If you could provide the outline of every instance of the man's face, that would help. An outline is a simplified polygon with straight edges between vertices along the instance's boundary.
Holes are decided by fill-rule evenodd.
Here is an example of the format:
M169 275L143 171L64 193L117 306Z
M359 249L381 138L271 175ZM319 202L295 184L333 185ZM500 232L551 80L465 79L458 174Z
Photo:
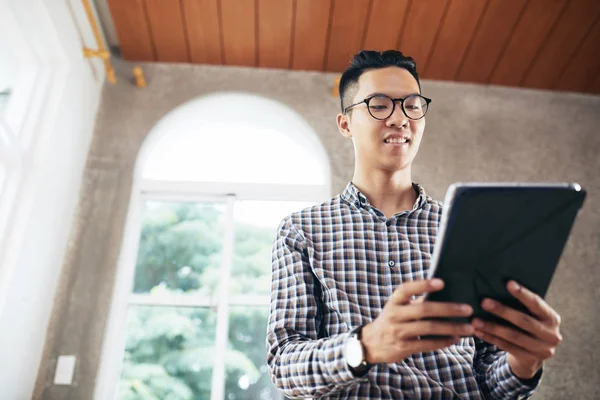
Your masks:
M356 161L360 168L374 168L392 172L404 169L410 166L418 151L425 125L425 117L418 120L411 120L405 116L398 101L393 113L385 120L377 120L370 115L366 104L361 104L350 109L346 115L339 114L337 121L340 132L347 138L352 138L355 150ZM361 75L358 82L358 90L352 102L343 106L347 107L375 94L384 94L391 98L404 98L412 94L419 94L419 87L416 80L407 70L395 66L381 69L370 70ZM399 143L403 139L408 139L407 143Z

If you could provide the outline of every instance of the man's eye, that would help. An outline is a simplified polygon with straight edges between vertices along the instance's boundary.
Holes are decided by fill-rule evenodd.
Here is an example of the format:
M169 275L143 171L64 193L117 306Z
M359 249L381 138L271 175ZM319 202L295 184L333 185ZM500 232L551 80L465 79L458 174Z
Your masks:
M388 108L388 106L384 105L372 105L371 108L378 110L383 110Z

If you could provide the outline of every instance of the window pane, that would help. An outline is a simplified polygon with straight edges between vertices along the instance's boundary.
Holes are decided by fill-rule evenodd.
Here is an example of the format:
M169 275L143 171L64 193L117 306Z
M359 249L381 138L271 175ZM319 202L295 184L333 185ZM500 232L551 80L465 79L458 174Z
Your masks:
M184 308L145 306L133 306L129 309L127 332L127 339L123 366L119 383L118 400L164 399L179 400L210 400L215 338L216 313L209 309L197 308Z
M148 201L142 224L142 228L135 275L134 292L156 295L167 293L212 295L218 284L221 265L221 256L224 234L224 217L227 205L220 203L184 203Z
M188 124L175 127L164 134L151 151L144 165L142 174L144 179L185 181L226 182L323 185L326 181L325 170L322 161L316 157L314 149L301 145L285 134L271 129L235 125L201 126Z
M238 201L235 206L234 212L235 230L234 254L233 258L230 294L247 294L268 295L270 291L271 257L272 245L280 222L288 215L314 204L305 202L269 201Z
M246 307L236 306L230 308L229 343L231 348L240 354L237 359L230 359L227 368L225 396L225 400L257 400L282 399L283 397L271 383L266 362L266 329L268 317L268 307ZM232 368L234 361L238 368Z

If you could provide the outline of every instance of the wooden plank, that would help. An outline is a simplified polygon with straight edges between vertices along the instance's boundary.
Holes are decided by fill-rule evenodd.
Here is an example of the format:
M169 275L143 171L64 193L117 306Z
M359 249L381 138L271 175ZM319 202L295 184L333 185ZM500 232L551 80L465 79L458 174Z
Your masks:
M546 89L552 89L556 84L562 71L573 56L578 46L585 37L594 23L600 15L600 0L579 0L570 2L549 36L542 50L537 57L523 81L523 86Z
M497 62L502 50L506 45L522 11L527 3L527 0L490 0L477 31L469 48L457 75L456 80L481 83L488 83L493 69Z
M429 0L425 1L421 0L413 1L407 14L407 22L403 32L399 48L405 55L413 57L417 64L417 69L421 74L424 70L447 6L447 0Z
M228 65L251 66L256 66L257 51L256 42L256 13L255 0L221 0L222 27L223 43L224 63Z
M222 64L221 31L219 21L218 0L182 0L183 11L186 30L190 49L191 63L212 64Z
M118 37L122 57L126 60L131 61L155 61L155 55L153 45L151 38L143 0L131 0L127 1L119 0L107 0Z
M296 12L294 26L294 34L292 58L292 68L302 70L322 70L324 65L326 50L328 30L332 0L300 0L296 2Z
M189 62L189 57L183 23L182 13L179 0L146 0L146 5L150 29L155 46L157 61L164 62Z
M334 0L332 22L326 62L326 70L340 72L347 68L354 54L361 50L361 48L369 10L370 1L360 0Z
M490 83L494 84L514 86L519 85L531 64L532 59L543 45L549 33L559 18L567 0L530 0L523 13L506 47L500 56L499 61L491 76Z
M431 57L424 71L424 77L433 79L452 80L456 75L468 46L472 39L486 5L487 0L451 0L446 16L440 29L440 32Z
M571 58L567 67L562 74L554 88L558 90L586 92L600 70L600 36L600 20L598 20L577 51Z
M590 93L599 94L600 94L600 70L599 70L596 78L589 87L588 87L586 91Z
M294 0L259 0L258 3L258 63L259 67L289 68L290 64L291 44Z
M406 15L409 4L409 0L374 0L369 19L364 43L362 47L365 49L382 51L397 48L399 39L406 21Z

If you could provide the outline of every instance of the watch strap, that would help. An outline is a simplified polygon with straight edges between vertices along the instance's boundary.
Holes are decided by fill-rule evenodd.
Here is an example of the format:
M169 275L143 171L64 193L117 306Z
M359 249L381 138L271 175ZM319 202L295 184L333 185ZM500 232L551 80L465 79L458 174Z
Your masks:
M349 337L355 336L361 345L363 349L363 359L360 365L356 367L351 367L349 364L348 366L354 375L358 377L363 376L371 369L373 365L367 362L365 356L366 352L361 340L362 338L361 333L362 335L362 329L365 325L361 325L349 332Z

